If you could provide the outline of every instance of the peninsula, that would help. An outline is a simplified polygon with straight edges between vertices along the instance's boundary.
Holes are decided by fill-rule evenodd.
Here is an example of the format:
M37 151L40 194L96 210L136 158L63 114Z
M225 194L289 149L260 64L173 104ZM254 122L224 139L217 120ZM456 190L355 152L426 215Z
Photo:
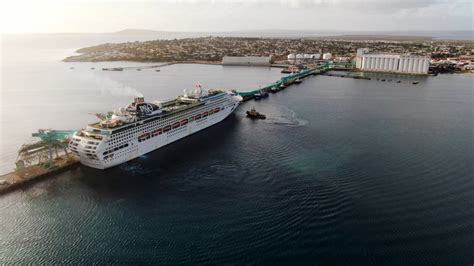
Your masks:
M333 58L351 59L357 49L365 47L373 51L404 54L408 53L416 55L429 55L433 58L448 58L468 54L474 51L474 42L470 41L425 40L421 41L396 40L392 39L385 40L376 38L359 40L343 37L332 36L332 37L315 39L307 38L300 39L286 38L254 38L232 37L205 37L146 41L142 42L108 43L90 47L82 48L76 51L79 55L70 56L63 60L67 62L129 61L144 62L171 62L175 61L186 62L198 61L213 62L220 61L225 56L271 56L274 61L285 61L289 53L304 53L313 54L332 53Z

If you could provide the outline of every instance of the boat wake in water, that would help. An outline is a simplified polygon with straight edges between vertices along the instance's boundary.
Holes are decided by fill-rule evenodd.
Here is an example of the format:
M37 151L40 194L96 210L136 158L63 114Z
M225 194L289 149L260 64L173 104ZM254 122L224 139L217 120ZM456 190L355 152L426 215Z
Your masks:
M308 121L304 120L305 119L298 118L296 112L292 110L285 106L281 106L276 110L275 115L274 115L267 117L267 118L265 122L274 124L279 125L294 127L304 126L308 124Z

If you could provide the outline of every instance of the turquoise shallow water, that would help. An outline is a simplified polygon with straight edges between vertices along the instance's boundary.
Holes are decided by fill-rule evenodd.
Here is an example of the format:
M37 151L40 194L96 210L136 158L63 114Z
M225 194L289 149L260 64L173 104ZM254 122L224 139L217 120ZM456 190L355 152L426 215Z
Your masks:
M472 264L474 243L473 148L474 112L473 75L441 75L421 80L416 86L404 79L402 83L359 80L320 76L314 77L258 102L247 102L225 121L193 136L115 168L103 171L82 167L63 173L57 178L0 198L0 261L6 263L121 263L308 264L461 265ZM171 97L197 82L213 87L244 88L258 86L277 79L281 73L271 69L188 65L167 67L159 73L144 70L109 73L90 70L90 64L74 64L74 70L59 62L45 59L42 68L25 68L4 63L1 72L10 77L2 80L2 163L6 168L11 162L5 159L4 150L15 151L17 146L9 137L21 143L37 127L76 128L94 119L86 112L103 111L126 104L135 89L152 98ZM253 106L268 116L266 121L251 121L243 113ZM40 120L47 112L51 117ZM37 80L31 81L31 75L37 75ZM29 78L15 79L20 75Z

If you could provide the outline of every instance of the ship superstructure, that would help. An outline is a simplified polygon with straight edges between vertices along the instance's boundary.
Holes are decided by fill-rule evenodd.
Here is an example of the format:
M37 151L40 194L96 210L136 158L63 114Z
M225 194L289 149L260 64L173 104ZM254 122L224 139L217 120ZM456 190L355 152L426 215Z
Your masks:
M185 93L173 100L162 102L145 102L144 97L136 97L132 103L127 106L106 114L97 114L101 121L89 125L84 129L75 132L70 143L70 148L80 159L81 163L94 168L105 169L126 162L211 126L223 120L237 108L243 98L232 92L220 90L205 90L199 85L189 94Z

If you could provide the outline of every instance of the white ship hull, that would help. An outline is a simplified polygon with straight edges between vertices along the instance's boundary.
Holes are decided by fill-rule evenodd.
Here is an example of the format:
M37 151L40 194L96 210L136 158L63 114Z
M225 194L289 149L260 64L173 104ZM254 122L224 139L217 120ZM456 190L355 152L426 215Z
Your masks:
M185 111L179 113L170 118L164 118L156 119L152 122L144 121L135 122L133 127L117 133L113 133L109 136L105 135L102 140L95 139L82 135L77 132L74 135L70 146L72 151L79 156L81 163L92 168L103 169L109 168L129 161L174 142L222 121L234 111L238 107L239 103L235 96L225 95L215 102L210 101L198 107Z

